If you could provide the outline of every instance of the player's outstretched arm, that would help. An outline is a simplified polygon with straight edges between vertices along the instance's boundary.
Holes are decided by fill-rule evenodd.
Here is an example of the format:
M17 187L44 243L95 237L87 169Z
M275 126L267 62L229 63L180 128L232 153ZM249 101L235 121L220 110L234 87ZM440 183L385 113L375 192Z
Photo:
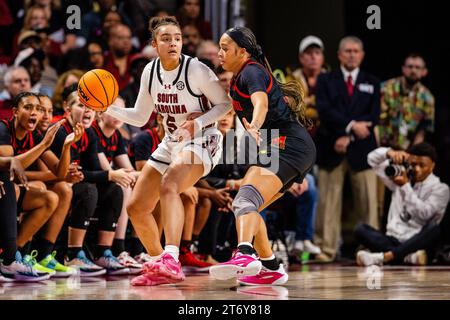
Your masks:
M107 109L106 113L124 122L137 127L141 127L145 125L150 117L151 114L155 108L152 97L150 96L148 88L149 80L150 68L148 67L152 64L148 64L144 70L142 74L140 88L139 92L134 108L122 108L112 105Z

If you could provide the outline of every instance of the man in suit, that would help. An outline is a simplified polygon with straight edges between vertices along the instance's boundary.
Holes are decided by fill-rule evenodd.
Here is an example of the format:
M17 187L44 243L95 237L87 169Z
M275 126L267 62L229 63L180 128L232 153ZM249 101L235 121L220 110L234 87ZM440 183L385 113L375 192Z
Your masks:
M355 212L360 215L361 220L377 229L378 223L376 189L376 176L367 163L367 154L377 147L374 131L374 127L378 123L380 111L380 84L377 78L360 69L364 56L363 42L354 36L343 38L339 44L338 57L340 64L340 68L333 72L321 75L318 79L316 99L319 116L321 124L316 135L317 151L317 163L319 167L319 199L316 224L316 244L322 247L322 254L316 258L323 261L333 261L336 257L341 230L341 225L343 188L345 175L349 173Z

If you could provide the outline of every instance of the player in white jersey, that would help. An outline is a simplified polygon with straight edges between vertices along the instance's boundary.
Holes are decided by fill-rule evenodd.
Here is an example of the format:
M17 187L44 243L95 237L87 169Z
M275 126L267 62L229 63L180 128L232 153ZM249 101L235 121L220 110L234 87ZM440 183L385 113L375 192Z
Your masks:
M147 122L154 109L164 116L165 137L144 167L135 187L127 210L133 225L141 241L153 259L144 265L144 272L132 280L132 285L155 285L183 281L184 277L178 258L184 218L184 212L180 194L193 185L203 176L207 175L220 159L222 135L215 126L215 122L225 116L232 108L229 98L220 85L218 79L208 67L196 59L181 54L182 36L180 27L174 17L150 19L150 30L152 34L152 45L157 50L159 58L148 64L143 71L139 94L134 108L123 109L112 106L108 108L107 113L131 125L142 126ZM157 225L151 213L160 200L165 239L165 249L161 245ZM214 107L208 111L208 100Z

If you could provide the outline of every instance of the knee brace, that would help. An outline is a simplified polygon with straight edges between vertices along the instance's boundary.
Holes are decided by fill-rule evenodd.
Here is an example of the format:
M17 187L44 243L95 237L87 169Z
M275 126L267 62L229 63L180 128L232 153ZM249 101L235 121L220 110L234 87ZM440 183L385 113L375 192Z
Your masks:
M259 192L254 186L250 185L245 185L240 187L238 192L232 204L232 209L234 213L236 218L239 216L252 212L257 212L264 202L264 200L262 196Z
M104 231L115 231L117 223L121 213L123 201L123 192L120 186L115 183L109 183L105 189L101 191L105 193L105 196L99 201L98 214L99 220L98 225L98 229Z
M98 193L95 184L89 183L81 183L73 185L72 210L70 214L69 226L74 228L86 230L90 223L90 219L94 214L97 205L98 197Z

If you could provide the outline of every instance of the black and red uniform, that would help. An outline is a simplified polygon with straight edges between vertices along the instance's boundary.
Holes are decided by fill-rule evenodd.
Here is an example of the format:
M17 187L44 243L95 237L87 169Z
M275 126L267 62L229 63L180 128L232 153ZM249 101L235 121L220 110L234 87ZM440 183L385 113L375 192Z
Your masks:
M278 168L269 164L261 164L258 160L258 166L266 167L279 177L283 184L283 186L280 192L284 192L295 182L301 182L305 176L312 167L315 161L316 153L315 145L305 127L298 122L294 113L287 103L287 99L273 76L264 66L252 59L249 59L239 72L231 81L230 86L230 94L234 109L240 119L245 118L250 124L252 120L254 108L250 97L254 92L263 92L267 93L268 99L268 111L264 122L260 130L268 130L262 133L263 142L262 140L259 150L259 155L266 154L269 156L274 153L274 147L279 153L279 164ZM278 130L277 134L274 133L272 130Z
M37 129L32 132L28 131L23 139L19 140L16 135L14 124L15 118L13 117L9 119L4 119L0 120L0 145L11 145L14 151L14 156L19 155L25 153L34 147L42 141L43 137L41 133ZM26 188L22 186L19 187L20 193L17 202L17 213L22 212L23 202L24 197L26 193ZM35 169L34 164L27 168L31 170Z
M96 119L91 126L94 132L98 138L98 153L104 153L110 163L116 157L123 154L127 154L127 147L125 141L122 136L119 130L115 130L111 137L106 137L102 131Z
M8 119L4 119L0 120L0 145L11 145L14 150L14 155L22 154L26 152L34 147L42 141L43 137L41 133L37 129L32 132L28 131L25 136L22 140L17 139L15 131L14 124L15 118Z
M158 134L157 130L154 126L154 128L144 130L133 138L129 146L128 155L134 167L136 161L148 160L153 152L155 151L161 141Z
M97 211L98 219L98 226L99 230L110 231L114 231L121 212L123 200L123 193L121 188L116 183L108 181L108 171L102 170L98 156L98 140L97 136L92 128L88 128L84 132L80 140L70 146L71 161L77 163L80 167L85 179L81 182L73 185L72 209L70 217L69 226L74 228L85 229L89 226L90 219ZM52 144L51 149L59 158L67 135L73 132L72 126L67 120L59 129Z

